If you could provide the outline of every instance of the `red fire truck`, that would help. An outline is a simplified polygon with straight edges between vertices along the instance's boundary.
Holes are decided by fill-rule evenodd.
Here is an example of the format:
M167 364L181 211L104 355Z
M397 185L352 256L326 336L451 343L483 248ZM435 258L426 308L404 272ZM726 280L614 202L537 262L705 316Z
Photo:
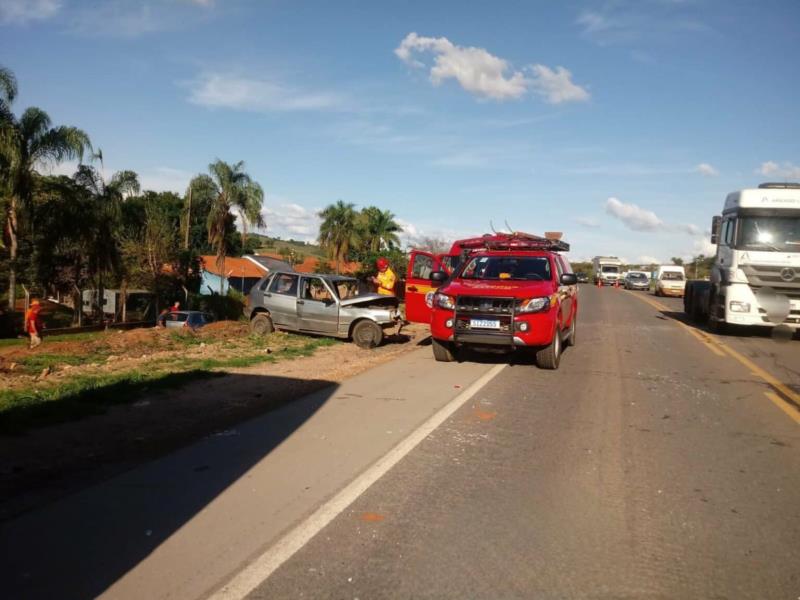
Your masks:
M439 361L453 361L460 349L467 346L482 349L530 349L535 352L537 363L541 368L558 369L563 346L574 345L576 337L576 320L578 307L577 278L567 260L559 253L569 251L569 245L560 240L517 232L488 235L455 241L449 253L437 255L422 251L412 251L406 281L406 310L409 321L430 323L434 357Z

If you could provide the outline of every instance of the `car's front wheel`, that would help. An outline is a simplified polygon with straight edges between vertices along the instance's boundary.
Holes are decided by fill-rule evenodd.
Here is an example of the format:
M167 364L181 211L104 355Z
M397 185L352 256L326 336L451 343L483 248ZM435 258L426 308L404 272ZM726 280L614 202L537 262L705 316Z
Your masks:
M442 342L432 337L432 347L435 360L439 362L451 362L456 360L454 349L451 345L445 342Z
M541 349L536 352L536 361L538 366L543 369L554 370L558 368L560 362L562 345L561 333L557 326L551 342L547 347Z
M264 313L257 314L251 321L250 326L251 332L257 335L267 335L274 332L274 325L270 316Z
M367 320L362 320L355 325L352 332L352 337L353 341L359 348L370 349L377 347L383 342L384 336L382 328L374 322Z

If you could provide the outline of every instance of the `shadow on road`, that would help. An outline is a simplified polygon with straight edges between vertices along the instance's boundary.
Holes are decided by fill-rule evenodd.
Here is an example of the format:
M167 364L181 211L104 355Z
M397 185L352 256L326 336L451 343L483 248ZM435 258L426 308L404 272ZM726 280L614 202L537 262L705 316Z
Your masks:
M1 571L5 598L91 598L101 594L203 510L222 492L238 480L307 421L331 398L338 386L323 380L298 380L282 377L247 375L230 375L216 403L226 405L234 415L241 390L260 390L266 397L273 390L297 384L313 393L245 423L235 425L222 416L215 431L193 445L115 478L67 497L42 509L25 514L0 526L0 553L3 557Z

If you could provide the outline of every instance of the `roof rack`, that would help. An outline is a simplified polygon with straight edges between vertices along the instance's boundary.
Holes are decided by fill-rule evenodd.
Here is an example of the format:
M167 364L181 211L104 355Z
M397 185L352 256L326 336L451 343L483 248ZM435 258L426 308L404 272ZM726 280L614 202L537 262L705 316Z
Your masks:
M758 189L800 189L800 183L793 183L769 182L759 184Z
M511 233L499 233L492 235L488 234L478 238L463 240L459 244L463 250L542 250L568 252L570 248L569 244L558 239L552 239L522 232L513 232Z

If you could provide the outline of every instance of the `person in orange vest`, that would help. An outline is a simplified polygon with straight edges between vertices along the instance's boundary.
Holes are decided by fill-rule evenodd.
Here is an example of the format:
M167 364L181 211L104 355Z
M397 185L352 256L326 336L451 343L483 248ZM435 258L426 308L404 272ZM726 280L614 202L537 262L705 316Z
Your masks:
M377 259L376 264L378 271L377 276L372 278L372 282L376 285L378 294L385 295L394 295L394 290L397 278L390 266L389 261L385 258L382 257Z
M29 308L25 315L24 322L24 328L30 337L29 349L34 349L42 343L41 337L43 326L42 318L40 313L41 309L40 301L37 299L33 299Z

